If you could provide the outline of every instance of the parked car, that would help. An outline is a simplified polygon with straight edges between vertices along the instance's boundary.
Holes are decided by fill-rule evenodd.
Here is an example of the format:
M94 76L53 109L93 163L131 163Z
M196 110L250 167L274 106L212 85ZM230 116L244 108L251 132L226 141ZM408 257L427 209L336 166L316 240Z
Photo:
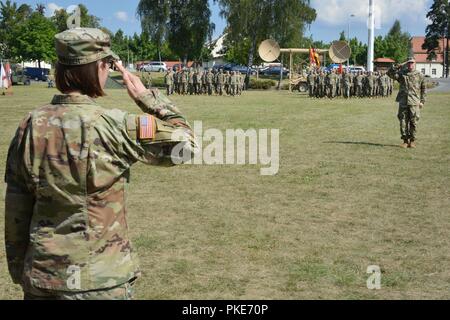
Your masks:
M24 74L30 79L32 79L36 81L44 81L44 82L48 80L48 76L50 71L49 69L42 68L38 68L26 67L24 70Z
M214 72L217 72L222 69L223 71L224 69L224 65L222 64L217 64L213 66L212 69Z
M367 70L364 67L360 66L350 66L349 69L349 71L353 73L360 72L364 72Z
M140 71L153 72L166 72L167 70L167 65L163 62L153 62L146 64L142 65Z
M262 75L265 76L279 76L281 72L281 67L269 67L269 68L259 73ZM285 68L283 68L283 76L287 77L289 74L289 70Z

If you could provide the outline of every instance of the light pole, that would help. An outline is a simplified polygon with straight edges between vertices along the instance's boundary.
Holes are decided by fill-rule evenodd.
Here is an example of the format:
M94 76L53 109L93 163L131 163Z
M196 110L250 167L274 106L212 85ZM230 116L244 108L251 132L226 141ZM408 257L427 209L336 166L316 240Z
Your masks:
M374 45L375 19L375 0L369 0L369 18L368 47L367 64L367 68L369 72L373 72L374 49Z
M351 18L355 17L355 15L354 14L350 14L348 18L348 31L347 35L349 46L350 44L350 22ZM350 64L350 58L351 60L350 56L347 62L347 65L349 68Z

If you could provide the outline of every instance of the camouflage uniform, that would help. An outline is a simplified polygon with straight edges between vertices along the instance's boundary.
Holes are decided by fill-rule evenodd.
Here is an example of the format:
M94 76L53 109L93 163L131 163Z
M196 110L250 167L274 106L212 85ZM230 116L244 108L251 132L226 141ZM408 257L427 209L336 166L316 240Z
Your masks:
M183 96L184 95L188 93L188 75L185 69L180 73L179 80L181 86L180 87L180 92Z
M77 94L57 94L50 103L31 112L22 120L9 148L5 176L7 187L5 203L5 241L8 266L13 282L22 286L26 298L52 298L56 299L111 298L129 299L131 295L127 290L140 274L137 257L128 235L126 198L131 166L139 161L151 165L173 166L171 155L172 148L179 143L194 146L193 134L186 120L172 103L157 90L149 90L137 97L136 102L144 113L132 114L116 109L105 109L88 96ZM97 29L77 28L56 35L56 46L59 63L67 65L87 64L109 57L118 61L118 56L111 51L109 36ZM178 129L184 134L176 138L171 134Z
M326 78L328 80L326 80L328 96L330 98L334 98L336 93L337 80L337 76L335 72L334 71L330 73L329 73Z
M343 76L343 93L345 98L350 98L351 96L351 89L353 85L353 77L351 73L346 72Z
M195 89L194 84L195 73L193 69L192 67L187 75L188 83L188 92L191 96L192 95L195 93Z
M315 73L311 71L308 75L307 78L308 87L309 91L309 95L310 97L314 97L315 95L315 89L316 77Z
M364 81L365 78L362 72L361 72L356 76L355 81L355 95L360 98L363 97L364 91L363 89Z
M325 76L322 71L320 73L316 78L316 94L317 98L323 98L325 95Z
M151 88L152 84L152 80L151 75L149 72L142 71L140 77L142 82L147 89Z
M224 75L222 70L220 70L216 75L216 82L217 86L216 93L220 95L223 95L224 86L225 80L225 75Z
M213 93L213 88L214 74L210 71L212 70L208 70L208 73L206 75L206 79L207 91L208 95L212 95Z
M166 87L166 93L168 96L172 94L173 94L173 88L174 76L171 69L169 69L166 74L164 79Z
M178 69L174 72L173 79L174 77L174 89L173 89L177 94L181 94L180 93L179 87L180 89L179 82L179 77L180 73Z
M396 99L399 104L398 118L400 122L401 139L406 142L408 141L413 142L417 140L417 130L420 117L420 108L425 104L426 94L426 81L424 75L417 71L411 71L393 66L388 72L388 76L394 80L398 81L400 85L400 89Z

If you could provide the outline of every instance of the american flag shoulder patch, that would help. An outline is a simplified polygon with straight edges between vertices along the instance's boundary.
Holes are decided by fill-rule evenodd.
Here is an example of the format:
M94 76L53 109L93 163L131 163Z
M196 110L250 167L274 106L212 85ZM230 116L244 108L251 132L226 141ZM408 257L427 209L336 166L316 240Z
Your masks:
M138 131L139 135L139 139L154 139L156 134L156 121L154 117L150 115L142 115L144 116L139 116L138 125L139 129Z

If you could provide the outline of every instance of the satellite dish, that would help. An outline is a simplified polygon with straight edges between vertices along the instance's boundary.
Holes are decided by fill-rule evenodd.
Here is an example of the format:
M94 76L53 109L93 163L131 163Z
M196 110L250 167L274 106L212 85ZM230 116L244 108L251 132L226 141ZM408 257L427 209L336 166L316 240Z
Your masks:
M334 41L331 46L329 50L329 55L331 59L334 63L343 63L348 60L351 56L351 49L349 45L346 41Z
M258 51L259 55L263 61L268 62L272 62L276 60L277 60L280 55L280 50L281 50L279 45L275 40L271 39L267 39L260 44Z

